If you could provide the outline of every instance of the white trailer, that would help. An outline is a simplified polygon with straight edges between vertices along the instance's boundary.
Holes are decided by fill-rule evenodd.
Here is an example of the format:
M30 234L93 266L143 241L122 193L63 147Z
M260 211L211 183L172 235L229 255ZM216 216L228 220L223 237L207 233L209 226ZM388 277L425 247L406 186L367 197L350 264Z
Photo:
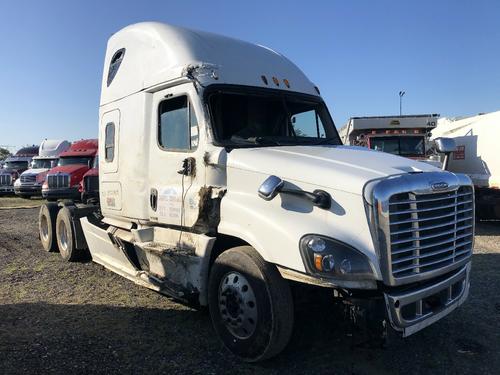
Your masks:
M95 262L141 285L197 306L208 306L216 333L231 352L246 361L259 361L277 354L288 344L295 321L291 286L300 282L327 289L355 313L368 311L379 335L388 327L407 337L448 314L467 299L474 230L473 187L468 176L448 172L409 159L356 147L343 146L326 106L314 84L287 58L268 48L217 35L156 23L140 23L124 28L109 39L104 66L99 116L99 204L47 204L41 207L39 221L41 243L47 251L59 250L63 258L71 262L88 251Z
M457 148L449 160L448 171L467 174L473 181L476 191L476 205L480 216L485 218L492 217L500 218L500 159L497 142L500 138L500 111L468 117L456 118L439 118L437 127L433 132L433 137L449 137L454 139Z

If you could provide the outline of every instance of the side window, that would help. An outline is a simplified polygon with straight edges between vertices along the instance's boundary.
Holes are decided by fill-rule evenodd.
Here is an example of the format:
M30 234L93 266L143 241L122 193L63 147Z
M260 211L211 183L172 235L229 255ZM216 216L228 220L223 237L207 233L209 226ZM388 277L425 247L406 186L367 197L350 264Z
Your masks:
M111 59L109 68L108 73L107 82L107 86L109 87L115 76L125 55L125 49L123 48L115 52L115 53Z
M161 147L168 150L182 150L187 151L195 149L198 145L198 123L193 109L188 100L187 95L166 100L160 103L159 108L159 118L158 141Z
M309 137L325 138L324 129L321 120L319 116L315 110L311 110L305 112L299 113L292 116L291 120L294 131L297 136Z
M114 159L115 137L115 124L111 122L106 125L105 132L105 161L108 162L112 162Z

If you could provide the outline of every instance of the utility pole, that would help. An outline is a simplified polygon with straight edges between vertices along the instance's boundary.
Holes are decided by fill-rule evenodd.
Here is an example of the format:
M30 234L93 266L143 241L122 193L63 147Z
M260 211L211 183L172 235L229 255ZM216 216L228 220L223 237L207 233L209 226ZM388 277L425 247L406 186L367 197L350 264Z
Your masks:
M405 94L405 91L400 91L399 94L399 105L400 109L399 113L401 117L402 114L402 99Z

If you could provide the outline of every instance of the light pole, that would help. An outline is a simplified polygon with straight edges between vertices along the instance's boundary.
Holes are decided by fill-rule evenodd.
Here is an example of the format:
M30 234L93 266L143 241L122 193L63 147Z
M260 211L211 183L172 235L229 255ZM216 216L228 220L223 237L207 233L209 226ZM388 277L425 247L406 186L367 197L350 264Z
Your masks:
M399 100L400 98L399 102L400 112L400 117L402 114L402 98L405 94L405 91L400 91L399 94Z

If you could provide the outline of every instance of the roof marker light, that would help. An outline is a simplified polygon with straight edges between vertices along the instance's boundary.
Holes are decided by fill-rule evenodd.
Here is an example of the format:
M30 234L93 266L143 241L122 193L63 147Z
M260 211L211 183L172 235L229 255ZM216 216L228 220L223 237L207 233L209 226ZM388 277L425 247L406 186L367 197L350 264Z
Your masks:
M276 86L279 86L279 81L276 77L272 77L272 79Z
M283 79L283 81L286 87L289 88L290 88L290 85L288 80L287 79Z
M261 78L265 85L268 85L268 81L265 75L261 75Z

